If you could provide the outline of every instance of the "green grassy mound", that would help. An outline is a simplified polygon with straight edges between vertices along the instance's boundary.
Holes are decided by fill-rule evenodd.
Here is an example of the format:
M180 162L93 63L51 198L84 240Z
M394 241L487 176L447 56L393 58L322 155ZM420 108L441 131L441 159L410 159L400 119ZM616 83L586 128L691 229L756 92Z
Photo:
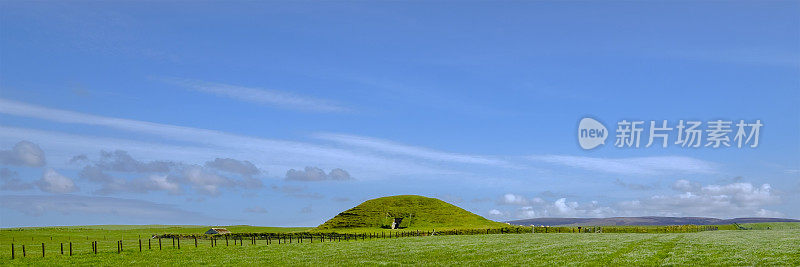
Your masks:
M318 227L317 230L334 229L371 228L378 229L383 228L389 228L394 220L400 218L400 228L417 229L495 228L509 226L506 224L492 221L453 205L437 199L413 195L400 195L373 199L340 213Z

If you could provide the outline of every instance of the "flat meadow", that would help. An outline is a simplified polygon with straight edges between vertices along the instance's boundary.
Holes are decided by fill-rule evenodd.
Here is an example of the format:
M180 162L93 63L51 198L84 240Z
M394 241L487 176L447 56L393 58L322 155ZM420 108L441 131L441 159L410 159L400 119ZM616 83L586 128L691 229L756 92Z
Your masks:
M800 224L743 225L757 230L724 230L687 233L544 233L427 236L324 242L305 240L301 243L294 242L290 244L273 242L267 246L266 240L258 240L254 246L249 239L242 243L218 240L216 246L212 248L210 240L200 239L196 248L193 239L181 239L181 248L173 247L172 239L162 239L161 250L153 245L156 239L150 239L152 234L175 233L195 234L209 228L200 226L84 226L29 228L9 228L0 230L0 265L176 265L199 264L222 265L245 264L316 265L325 264L356 265L538 265L763 265L800 266ZM310 228L285 228L242 226L228 226L232 232L307 232ZM73 242L73 256L60 255L60 243ZM93 254L91 244L93 240L98 242L98 254ZM117 253L117 240L123 240L123 252ZM15 244L15 259L11 259L11 242ZM45 243L45 258L41 254L41 243ZM21 245L26 245L26 256L22 257ZM143 242L143 250L139 251L139 236Z

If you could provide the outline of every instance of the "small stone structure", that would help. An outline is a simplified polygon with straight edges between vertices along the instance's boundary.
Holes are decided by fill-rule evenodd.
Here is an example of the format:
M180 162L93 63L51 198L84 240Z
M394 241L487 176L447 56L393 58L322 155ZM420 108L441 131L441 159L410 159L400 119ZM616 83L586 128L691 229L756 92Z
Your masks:
M400 227L400 223L402 222L403 218L394 218L392 223L391 225L391 229L399 229Z
M210 228L209 230L204 233L207 234L226 234L231 233L230 231L224 228Z

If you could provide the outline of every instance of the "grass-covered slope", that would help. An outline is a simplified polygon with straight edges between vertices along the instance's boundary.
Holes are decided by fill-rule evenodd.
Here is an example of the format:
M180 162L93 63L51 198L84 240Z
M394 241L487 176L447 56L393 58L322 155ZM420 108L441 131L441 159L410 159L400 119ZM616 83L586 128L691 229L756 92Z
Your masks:
M467 228L491 228L507 226L506 224L492 221L453 205L437 199L413 195L401 195L371 199L355 207L342 212L318 227L319 230L328 229L361 228L385 228L389 226L394 218L403 218L400 227L410 229L429 229L433 228L444 229Z

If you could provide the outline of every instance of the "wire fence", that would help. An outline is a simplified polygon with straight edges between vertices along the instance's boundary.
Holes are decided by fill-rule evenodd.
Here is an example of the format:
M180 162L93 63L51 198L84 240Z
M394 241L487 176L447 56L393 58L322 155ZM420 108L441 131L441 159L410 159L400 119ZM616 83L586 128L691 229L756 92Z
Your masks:
M110 240L106 239L102 240L78 240L64 242L52 241L52 236L49 242L34 242L33 237L30 242L13 240L10 245L10 255L11 259L22 257L35 257L84 255L114 253L120 254L126 251L139 252L157 250L175 250L205 247L256 246L261 245L265 246L287 244L350 242L381 239L453 235L507 234L574 233L672 233L710 231L718 230L717 226L684 225L680 226L644 226L640 227L622 226L593 226L563 227L539 226L512 226L500 228L481 229L419 230L399 230L361 233L311 232L277 233L236 233L209 235L175 234L153 235L149 238L142 238Z

